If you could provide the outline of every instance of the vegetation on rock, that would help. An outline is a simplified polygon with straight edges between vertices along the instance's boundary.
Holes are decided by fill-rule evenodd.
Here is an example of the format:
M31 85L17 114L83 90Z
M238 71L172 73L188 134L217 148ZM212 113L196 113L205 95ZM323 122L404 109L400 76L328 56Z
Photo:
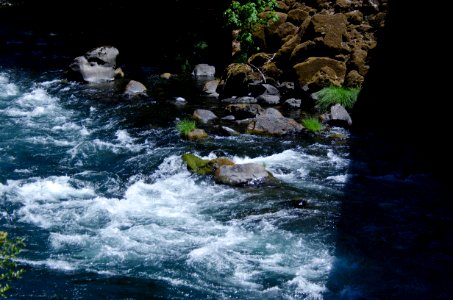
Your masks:
M176 124L176 127L180 133L182 135L186 137L187 137L192 130L196 129L196 122L192 120L189 120L185 119L180 121Z
M228 165L234 165L234 162L226 158L217 158L210 160L206 160L199 157L195 155L190 153L185 153L187 154L182 155L182 159L186 164L189 170L194 173L201 175L213 175L216 170L221 166Z
M309 131L315 133L316 133L322 130L323 128L322 124L321 123L317 118L313 117L307 117L309 118L304 118L302 121L302 125Z
M329 86L331 87L326 87L315 93L314 92L314 97L321 112L322 111L326 111L332 106L336 104L340 104L347 109L351 109L356 101L361 88L355 87L357 88L347 88L343 87Z
M24 245L24 241L21 239L17 239L13 241L8 238L8 233L0 231L0 297L6 298L7 291L11 288L8 283L13 280L21 278L22 274L24 273L24 269L17 269L17 265L14 259L15 259L20 252ZM1 283L5 281L7 283Z
M236 40L240 42L241 53L245 59L254 51L260 50L255 44L253 38L253 32L256 31L258 26L266 24L270 21L276 21L278 17L274 12L274 10L277 6L277 0L240 0L238 1L232 1L228 9L224 13L226 20L226 25L230 27L234 30L238 30ZM266 10L268 13L263 14Z

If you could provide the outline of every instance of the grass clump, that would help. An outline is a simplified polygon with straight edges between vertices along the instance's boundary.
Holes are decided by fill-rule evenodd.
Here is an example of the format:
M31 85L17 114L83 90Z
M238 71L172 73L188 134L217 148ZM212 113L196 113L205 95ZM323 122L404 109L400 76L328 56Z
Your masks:
M176 124L176 127L178 131L179 131L181 135L186 136L193 130L196 129L196 122L192 120L185 119L180 121Z
M320 132L323 128L323 127L320 121L316 118L312 117L309 117L302 120L302 125L309 131L315 133Z
M314 93L317 103L321 111L326 111L332 106L336 104L340 104L347 109L351 109L356 101L360 91L359 87L354 88L350 88L330 86L331 87L326 87L315 93Z

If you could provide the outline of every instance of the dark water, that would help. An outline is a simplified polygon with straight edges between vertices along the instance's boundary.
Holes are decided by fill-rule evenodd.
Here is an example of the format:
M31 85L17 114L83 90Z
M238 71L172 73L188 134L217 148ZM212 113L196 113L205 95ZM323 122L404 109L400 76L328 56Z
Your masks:
M400 151L384 152L379 141L353 136L338 128L329 129L320 140L295 137L286 139L251 136L224 137L213 134L207 141L191 142L181 139L175 128L177 120L189 116L194 108L202 106L223 114L216 102L199 96L199 82L183 80L160 86L157 77L159 70L141 66L140 77L151 89L150 96L130 100L121 95L122 83L90 85L62 82L64 66L14 65L14 57L3 56L0 69L0 229L25 238L27 244L18 261L26 270L24 277L13 283L10 299L154 299L448 299L450 294L448 283L451 278L451 212L445 204L448 195L430 175L412 167L413 157L390 154ZM234 188L217 184L210 178L196 176L188 172L180 158L187 151L208 158L226 156L238 163L253 162L264 164L283 184L275 187ZM68 53L56 51L54 61L64 61ZM175 101L176 96L187 98L187 105ZM309 204L303 208L296 206L303 199ZM47 47L44 53L52 54L52 47ZM333 133L342 138L326 138Z

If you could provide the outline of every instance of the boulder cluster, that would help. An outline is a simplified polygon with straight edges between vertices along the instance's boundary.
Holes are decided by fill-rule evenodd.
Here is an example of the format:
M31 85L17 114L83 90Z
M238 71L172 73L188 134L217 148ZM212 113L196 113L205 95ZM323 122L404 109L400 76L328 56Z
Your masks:
M289 82L295 85L296 90L315 92L325 86L335 86L356 87L361 85L369 69L369 51L377 46L376 32L384 25L389 0L308 0L302 1L290 0L278 1L277 15L279 20L260 27L254 33L255 40L263 51L252 55L245 64L237 64L229 66L222 77L219 90L221 95L230 96L241 96L246 95L251 91L248 83L258 80L265 80L275 85ZM233 41L235 48L237 48L237 41Z

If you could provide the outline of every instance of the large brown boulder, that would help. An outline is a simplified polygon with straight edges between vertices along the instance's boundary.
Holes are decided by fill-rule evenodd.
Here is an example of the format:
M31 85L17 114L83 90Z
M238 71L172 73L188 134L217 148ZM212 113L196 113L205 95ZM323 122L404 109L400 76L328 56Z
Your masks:
M216 90L222 98L230 96L244 96L248 94L248 83L254 80L260 80L260 74L254 71L251 66L247 64L238 63L234 63L229 65L226 69Z
M311 57L302 63L297 64L293 67L297 75L299 84L301 88L304 88L313 86L322 87L330 85L341 86L344 81L346 73L346 67L345 63L331 58L325 57Z
M322 14L317 14L312 17L312 21L313 27L315 32L323 36L323 40L324 45L330 48L339 50L343 48L342 41L343 43L343 36L346 32L347 19L344 14L336 14L332 15Z

